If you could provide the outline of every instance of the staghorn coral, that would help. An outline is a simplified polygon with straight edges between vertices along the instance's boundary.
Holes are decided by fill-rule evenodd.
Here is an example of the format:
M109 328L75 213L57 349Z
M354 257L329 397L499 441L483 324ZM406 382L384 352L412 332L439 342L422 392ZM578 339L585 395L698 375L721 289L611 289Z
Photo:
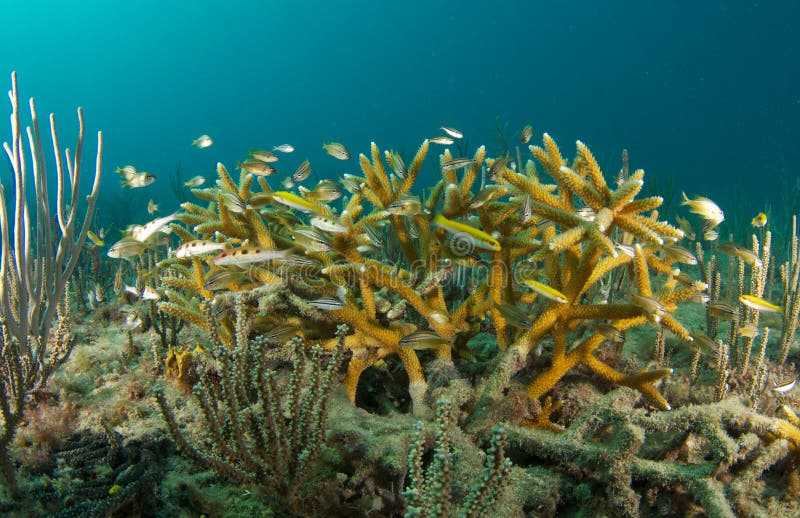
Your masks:
M671 273L672 258L661 250L666 240L674 243L683 233L650 213L662 203L659 197L635 199L643 184L643 171L637 170L612 191L589 149L579 141L577 159L568 167L553 139L545 134L543 147L530 146L531 153L554 179L555 185L542 184L531 161L520 173L507 168L508 159L488 159L482 146L469 159L455 160L447 149L440 158L441 178L422 201L412 191L430 147L425 140L407 167L399 167L393 155L372 144L369 155L358 156L363 177L347 177L341 181L351 193L340 212L314 198L314 191L302 191L306 211L335 224L335 228L306 226L295 214L285 214L264 177L257 178L262 192L254 192L253 176L243 172L237 185L221 164L217 186L194 191L210 204L206 208L187 202L179 219L192 228L179 231L182 241L201 239L223 241L234 249L255 246L288 252L281 259L239 266L219 266L208 256L166 260L180 275L163 279L170 302L161 302L161 310L204 326L190 300L217 300L203 285L203 280L221 271L241 271L241 281L226 286L233 291L264 287L285 295L269 309L302 316L318 325L301 335L330 348L330 330L342 322L353 328L344 345L352 352L344 384L353 403L363 371L392 355L398 356L408 377L409 392L415 412L425 413L427 385L418 351L400 345L401 339L420 329L430 329L445 342L436 347L437 358L452 361L454 353L470 354L462 347L476 331L475 325L489 316L503 357L485 393L485 403L499 396L512 375L521 369L530 351L549 337L554 341L551 367L531 382L528 393L533 400L543 395L579 363L614 383L634 386L662 408L670 408L654 386L669 370L624 374L599 360L592 354L606 339L598 331L567 352L568 335L583 323L606 321L621 331L654 321L686 340L690 334L669 314L703 286L652 289L650 272ZM598 287L619 269L633 270L637 295L654 299L667 314L654 316L639 304L627 303L608 304L597 298ZM433 212L451 219L477 220L484 234L500 244L493 250L483 250L470 230L453 232L432 223ZM486 266L472 277L472 289L459 300L446 297L446 285L455 263L461 270L481 264ZM541 278L567 297L566 304L545 300L520 285L524 278ZM531 329L516 329L499 308L503 305L523 305L535 317ZM375 293L387 292L402 303L399 317L387 318ZM322 312L312 302L321 295L341 297L341 306ZM370 244L396 243L396 256L371 256ZM487 174L498 182L473 193L479 178L484 178ZM229 335L230 325L223 316L223 331Z

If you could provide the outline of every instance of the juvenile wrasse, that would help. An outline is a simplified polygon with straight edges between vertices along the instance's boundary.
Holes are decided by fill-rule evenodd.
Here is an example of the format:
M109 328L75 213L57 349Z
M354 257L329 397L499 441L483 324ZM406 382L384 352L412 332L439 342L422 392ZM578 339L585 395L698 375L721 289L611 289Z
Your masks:
M501 250L501 245L494 237L483 231L469 225L450 220L437 213L432 222L433 225L443 228L457 237L468 240L472 243L474 247L489 250L497 251Z

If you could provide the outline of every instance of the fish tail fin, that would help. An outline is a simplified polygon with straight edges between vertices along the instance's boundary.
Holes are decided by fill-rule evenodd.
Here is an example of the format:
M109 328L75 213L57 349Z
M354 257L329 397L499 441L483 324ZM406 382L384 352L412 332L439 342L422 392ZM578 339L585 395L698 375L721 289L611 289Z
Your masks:
M682 190L682 195L683 201L681 204L681 205L685 205L689 204L690 201L686 194Z

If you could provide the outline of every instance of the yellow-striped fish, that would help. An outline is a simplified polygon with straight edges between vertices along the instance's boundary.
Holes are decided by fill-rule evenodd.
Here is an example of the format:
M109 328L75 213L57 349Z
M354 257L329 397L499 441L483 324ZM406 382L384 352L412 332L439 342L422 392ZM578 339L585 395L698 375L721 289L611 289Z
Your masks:
M746 306L760 312L767 312L778 313L782 312L782 308L765 300L755 296L746 294L744 294L739 297L739 301Z
M347 160L350 158L350 154L344 145L338 142L331 142L323 145L323 149L331 156L340 160Z
M568 303L568 298L563 293L550 286L533 279L523 279L521 283L530 288L535 292L545 298L560 303Z
M397 344L401 347L415 350L434 349L440 347L438 346L449 344L450 342L432 331L424 330L420 330L403 337Z
M104 241L97 236L93 231L87 231L87 236L96 246L100 247L105 245Z
M273 193L273 199L279 203L303 212L317 212L317 210L313 204L301 197L293 193L286 191L277 191Z
M501 245L496 239L487 233L474 227L458 222L450 220L438 213L432 221L433 225L443 228L458 238L470 241L474 247L488 250L497 251L501 250Z

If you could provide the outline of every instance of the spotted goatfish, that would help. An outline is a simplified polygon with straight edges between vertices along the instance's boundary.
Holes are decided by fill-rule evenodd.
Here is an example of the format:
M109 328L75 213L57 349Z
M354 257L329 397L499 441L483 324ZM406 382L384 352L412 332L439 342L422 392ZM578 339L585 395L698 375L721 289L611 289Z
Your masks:
M289 250L281 250L258 248L244 247L225 251L216 256L213 260L214 264L220 266L236 265L237 266L254 263L286 258L289 254Z
M208 240L194 240L182 244L177 249L175 255L176 258L183 258L212 253L225 248L225 243L220 243Z
M450 220L438 213L432 220L433 225L440 227L451 233L457 238L469 241L476 248L495 251L501 250L501 245L496 239L487 233L474 227L458 222Z
M286 191L277 191L273 193L273 200L294 209L304 212L317 212L316 208L313 204L301 197L293 193Z

